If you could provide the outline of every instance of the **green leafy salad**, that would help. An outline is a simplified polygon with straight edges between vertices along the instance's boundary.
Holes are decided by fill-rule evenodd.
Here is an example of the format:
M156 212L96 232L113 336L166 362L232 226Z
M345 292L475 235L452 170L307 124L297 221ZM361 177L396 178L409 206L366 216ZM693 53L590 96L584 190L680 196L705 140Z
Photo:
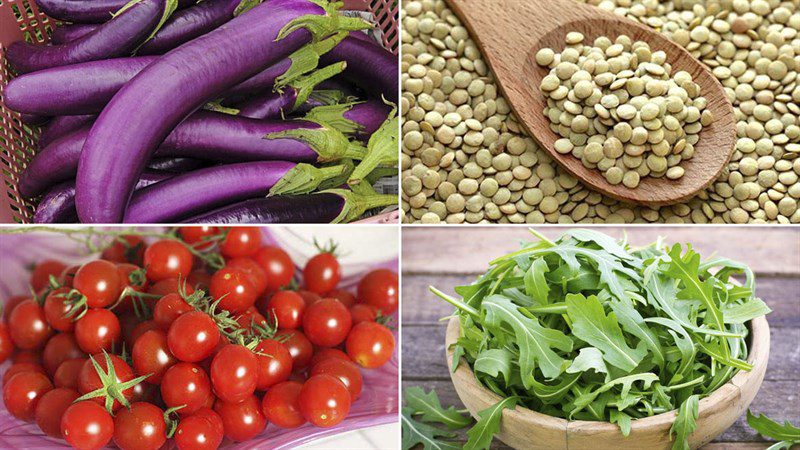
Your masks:
M635 248L601 233L577 228L552 241L533 231L539 241L525 243L520 250L491 261L489 270L472 284L455 288L460 300L431 287L433 293L455 306L461 332L454 349L454 369L463 357L483 385L505 399L491 410L480 431L471 434L465 448L487 448L499 426L502 409L519 406L564 419L605 421L617 424L623 435L629 435L632 420L675 410L679 413L670 431L676 449L688 448L687 438L695 428L700 400L728 382L740 370L748 370L747 322L771 312L765 303L755 296L755 278L748 266L719 256L705 260L688 245L665 246L661 240L643 248ZM414 408L406 408L404 419L413 420ZM733 275L741 275L741 283L733 282Z

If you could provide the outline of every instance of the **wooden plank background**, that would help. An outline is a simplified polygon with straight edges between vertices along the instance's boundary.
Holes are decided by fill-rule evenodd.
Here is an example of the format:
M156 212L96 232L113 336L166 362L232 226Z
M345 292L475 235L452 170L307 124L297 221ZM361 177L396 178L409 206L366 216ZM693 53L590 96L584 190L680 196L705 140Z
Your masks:
M452 386L446 364L444 343L445 323L441 319L451 313L453 308L430 293L427 286L433 285L448 293L453 293L452 287L473 281L477 275L485 271L489 260L519 248L519 242L534 238L526 227L404 227L402 235L402 387L418 386L437 391L444 405L454 405L463 408ZM626 236L633 245L646 245L660 236L670 243L692 243L704 258L714 253L747 263L757 274L757 294L774 310L768 317L771 329L772 344L768 369L762 387L751 406L753 410L781 421L788 420L794 424L800 424L800 228L780 227L690 227L647 226L643 227L602 227L601 231L616 237ZM766 448L765 440L748 427L743 417L703 450L751 450ZM536 230L549 237L555 237L570 228L542 227ZM507 449L499 440L495 440L492 449Z

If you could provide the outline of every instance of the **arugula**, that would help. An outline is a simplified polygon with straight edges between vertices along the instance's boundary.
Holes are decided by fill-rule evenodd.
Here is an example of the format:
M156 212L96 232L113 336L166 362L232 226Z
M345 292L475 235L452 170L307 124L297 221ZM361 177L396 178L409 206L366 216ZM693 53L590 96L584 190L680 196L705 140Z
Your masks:
M413 418L409 408L403 408L401 418L402 446L403 450L409 450L417 445L422 444L424 450L458 450L462 448L458 442L444 441L440 438L446 438L451 439L457 436L455 433L442 430L423 422L418 421Z
M673 433L676 435L675 444L672 450L690 450L688 442L688 437L696 428L696 422L699 412L699 395L692 395L682 403L678 411L677 417L670 430L670 437Z
M418 387L410 387L404 391L404 398L408 408L415 414L421 414L422 419L427 422L436 422L444 425L451 429L457 429L462 428L472 423L472 419L468 416L464 416L452 407L445 409L441 406L439 399L435 392L431 391L427 393L422 389Z
M469 437L463 448L465 450L484 450L489 449L494 435L499 431L503 409L513 409L516 405L517 397L509 397L478 413L480 418L476 424L466 433Z
M800 429L787 421L785 421L783 425L770 419L765 415L753 415L748 409L747 414L747 424L761 435L778 441L766 450L790 449L794 444L800 444Z

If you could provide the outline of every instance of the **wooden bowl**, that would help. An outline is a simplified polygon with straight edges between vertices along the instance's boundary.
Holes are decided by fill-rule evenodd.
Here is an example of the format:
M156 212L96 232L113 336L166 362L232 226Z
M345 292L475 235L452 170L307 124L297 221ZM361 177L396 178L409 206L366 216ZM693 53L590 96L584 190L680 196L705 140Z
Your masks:
M518 405L514 410L504 409L498 438L506 444L517 449L535 450L580 449L605 450L671 449L672 443L669 437L669 430L678 413L674 411L632 421L630 436L624 437L617 425L599 421L570 421L536 412ZM740 371L727 383L699 402L699 413L696 430L689 437L690 448L697 448L709 442L726 430L742 415L754 398L763 380L768 361L770 337L768 322L763 316L750 322L751 329L748 362L754 366L750 372ZM459 361L458 368L452 372L453 352L450 347L458 340L460 324L457 318L450 318L446 334L447 362L456 392L473 417L477 417L477 412L496 404L502 398L480 384L469 366L463 359Z

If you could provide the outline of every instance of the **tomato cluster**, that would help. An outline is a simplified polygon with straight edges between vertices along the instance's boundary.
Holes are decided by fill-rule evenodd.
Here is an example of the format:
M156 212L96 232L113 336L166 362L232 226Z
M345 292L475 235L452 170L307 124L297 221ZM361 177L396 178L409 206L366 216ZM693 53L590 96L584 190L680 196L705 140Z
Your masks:
M36 423L49 437L62 438L77 449L99 449L113 441L119 449L157 450L170 438L180 450L218 448L224 438L239 442L257 437L269 423L288 429L308 423L325 428L341 423L363 390L362 370L380 367L393 356L396 341L384 320L398 308L398 274L381 268L366 275L359 282L356 294L337 288L342 275L336 255L325 249L309 260L302 271L302 290L295 284L295 265L283 249L263 244L259 228L184 227L171 231L168 238L149 243L136 234L119 237L96 260L71 268L57 261L43 261L35 266L31 279L32 296L13 297L7 301L0 326L0 364L11 357L13 363L3 375L3 404L16 419Z

